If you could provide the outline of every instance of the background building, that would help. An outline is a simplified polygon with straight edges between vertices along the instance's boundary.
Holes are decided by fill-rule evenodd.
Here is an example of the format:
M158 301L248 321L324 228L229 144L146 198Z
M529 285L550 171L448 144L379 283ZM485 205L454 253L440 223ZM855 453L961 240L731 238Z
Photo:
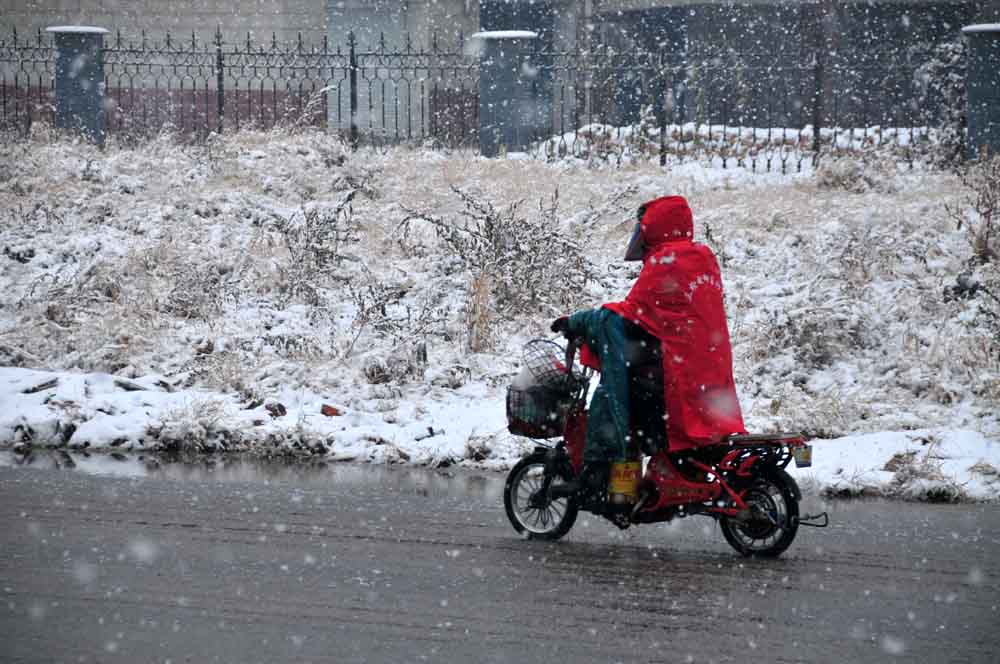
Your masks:
M845 48L883 43L908 43L954 36L963 22L1000 20L1000 0L869 0L848 2L831 0L251 0L0 0L0 29L30 33L52 25L87 24L121 31L124 36L173 34L209 38L219 27L228 38L249 34L256 40L273 36L288 41L302 35L304 42L315 43L327 35L332 43L345 42L347 33L353 29L361 43L377 43L383 34L388 45L403 44L408 33L414 47L428 47L435 33L443 44L482 29L532 29L541 32L544 44L564 47L594 39L617 41L649 48L681 49L696 43L740 49L795 44L812 17L821 16L824 33Z

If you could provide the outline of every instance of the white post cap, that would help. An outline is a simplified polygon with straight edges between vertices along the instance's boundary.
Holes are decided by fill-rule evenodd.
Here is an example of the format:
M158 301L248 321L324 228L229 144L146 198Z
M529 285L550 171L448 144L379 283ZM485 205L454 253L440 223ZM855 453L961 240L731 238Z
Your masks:
M52 33L71 33L94 34L106 34L110 31L106 29L98 27L86 26L54 26L46 28L46 31Z

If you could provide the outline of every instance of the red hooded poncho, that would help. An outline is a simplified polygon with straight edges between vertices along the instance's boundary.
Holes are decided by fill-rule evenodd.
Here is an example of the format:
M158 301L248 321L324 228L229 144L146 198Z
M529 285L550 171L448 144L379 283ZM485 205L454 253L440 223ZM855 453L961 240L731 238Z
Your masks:
M732 372L732 351L723 301L723 288L720 270L715 257L709 248L693 241L692 213L684 197L672 196L657 199L647 204L641 223L641 232L646 250L640 275L625 301L603 305L640 326L662 341L667 431L670 450L676 451L718 442L729 434L745 432Z

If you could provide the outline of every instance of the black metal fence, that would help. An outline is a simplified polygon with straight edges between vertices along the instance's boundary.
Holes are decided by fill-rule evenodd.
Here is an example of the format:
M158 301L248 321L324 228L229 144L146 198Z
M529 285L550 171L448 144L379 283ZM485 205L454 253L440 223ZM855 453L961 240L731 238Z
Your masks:
M532 50L523 56L534 72L536 96L551 124L534 133L532 147L538 154L622 160L640 156L659 156L661 162L689 158L718 160L722 166L739 165L757 170L796 169L823 153L889 145L911 160L921 145L930 143L956 103L922 73L933 56L929 51L849 53L845 55L811 52L728 53L623 51L603 44L568 52ZM213 41L125 39L119 34L105 39L104 58L108 133L128 140L168 130L195 141L215 132L252 128L315 126L342 133L352 143L426 142L448 147L478 146L480 70L478 54L461 38L453 45L415 46L407 36L401 45L357 43L352 34L344 45L295 43L229 41L219 32ZM13 33L0 39L0 130L24 132L35 122L51 120L55 48L45 33L25 38Z
M916 157L936 149L945 131L961 131L962 95L955 95L955 79L965 80L961 65L942 61L933 49L838 54L809 51L758 53L710 53L694 51L683 54L624 51L599 46L584 57L576 53L537 54L539 69L551 81L553 105L553 137L541 145L553 154L592 151L602 145L615 154L643 152L659 155L661 163L687 156L716 160L724 167L731 163L756 170L797 169L822 154L860 151L877 147L889 148L912 164Z

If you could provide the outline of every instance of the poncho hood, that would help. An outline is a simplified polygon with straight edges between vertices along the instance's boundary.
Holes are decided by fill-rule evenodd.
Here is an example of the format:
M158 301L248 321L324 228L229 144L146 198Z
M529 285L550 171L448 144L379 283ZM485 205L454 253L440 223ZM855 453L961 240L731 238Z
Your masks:
M654 252L665 243L680 241L693 241L693 220L692 213L685 198L678 196L668 196L653 200L645 205L645 212L641 221L642 237L648 252Z

